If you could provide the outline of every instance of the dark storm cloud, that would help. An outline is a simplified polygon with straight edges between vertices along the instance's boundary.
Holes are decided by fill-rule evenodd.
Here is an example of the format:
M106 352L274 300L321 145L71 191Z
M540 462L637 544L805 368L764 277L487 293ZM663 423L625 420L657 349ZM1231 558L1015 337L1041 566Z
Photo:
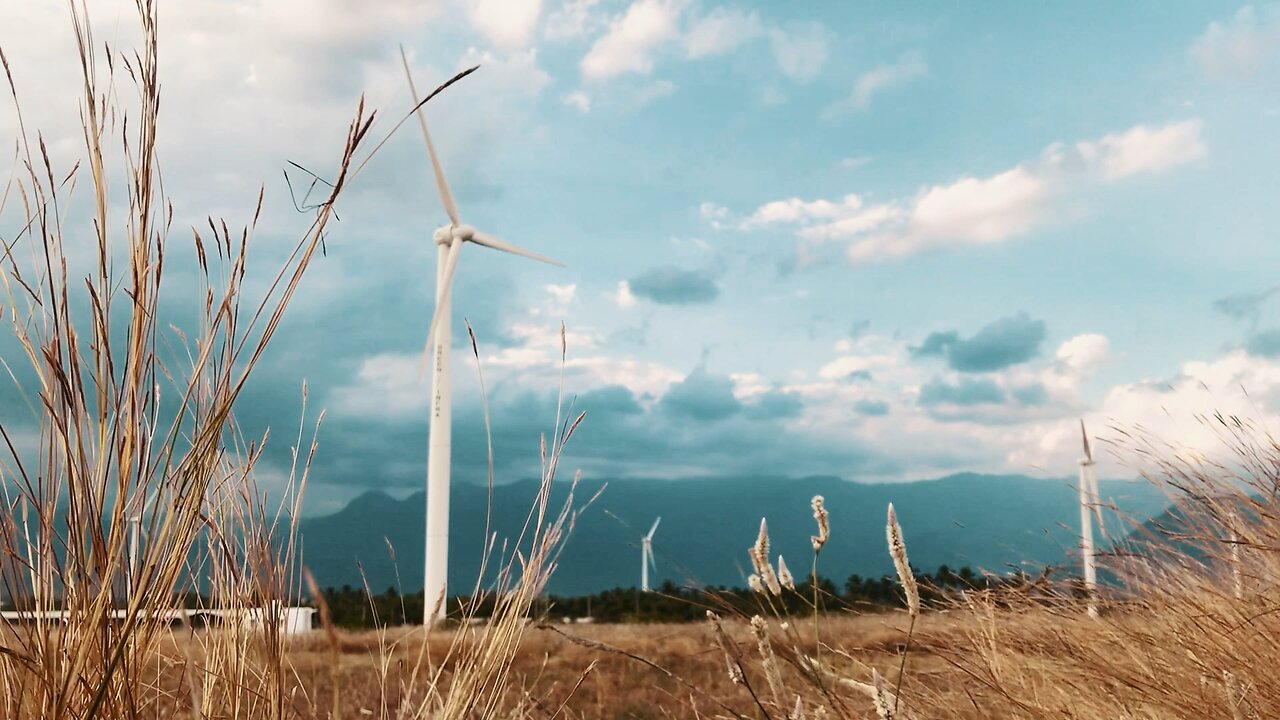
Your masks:
M1280 357L1280 329L1273 329L1253 334L1246 343L1246 349L1249 354L1260 357L1271 358Z
M991 380L962 378L957 384L950 384L940 379L936 379L922 386L920 391L919 402L922 406L947 405L967 406L972 405L1000 403L1005 400L1005 393Z
M885 416L889 414L890 410L889 404L886 401L865 399L857 401L854 405L854 410L859 414L870 417Z
M746 408L747 416L754 419L771 420L791 418L799 416L802 412L804 407L804 402L798 395L777 390L771 390L763 395L757 400Z
M1250 293L1240 293L1226 296L1215 301L1212 306L1214 310L1237 320L1251 320L1256 322L1261 310L1262 305L1271 297L1280 291L1280 287L1273 287L1262 291Z
M955 330L930 333L922 344L911 349L912 354L917 357L937 357L945 359L952 369L969 373L995 371L1028 361L1038 355L1046 334L1044 321L1033 320L1024 313L1013 316L997 320L982 328L970 338L964 338Z
M1036 382L1030 384L1018 387L1011 390L1010 395L1018 404L1025 406L1038 406L1043 405L1048 402L1048 393L1043 383Z
M629 280L630 289L637 296L646 298L656 303L668 305L689 305L710 303L718 297L719 289L714 279L708 272L685 270L672 266L663 266L649 270L642 274Z
M846 438L837 440L810 432L793 434L783 423L795 411L798 399L777 390L744 407L731 397L729 379L698 370L648 408L624 387L610 386L587 391L576 397L566 415L587 414L568 445L561 466L568 473L579 469L596 478L754 474L828 474L852 477L862 474L893 474L901 466L877 451ZM312 480L314 484L366 488L420 488L425 476L427 425L425 412L398 417L330 415L322 430ZM536 477L540 471L539 442L544 434L550 442L556 423L556 394L500 387L490 393L495 479L501 483ZM484 483L487 477L487 445L479 402L459 395L455 404L453 428L453 468L457 482ZM281 406L295 405L290 432L272 433L284 450L278 461L283 462L296 430L296 394L282 389L274 402Z
M675 383L661 399L660 406L668 414L704 421L713 421L722 420L736 414L742 410L742 405L733 394L733 383L728 377L709 374L702 370L696 370L680 382Z

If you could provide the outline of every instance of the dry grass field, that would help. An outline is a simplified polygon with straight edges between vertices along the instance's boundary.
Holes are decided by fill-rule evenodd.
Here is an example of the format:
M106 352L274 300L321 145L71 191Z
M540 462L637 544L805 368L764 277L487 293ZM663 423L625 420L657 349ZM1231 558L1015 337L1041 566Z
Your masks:
M79 54L84 161L72 167L52 168L39 131L23 126L17 171L0 197L7 247L0 261L0 298L18 349L4 359L35 418L15 443L12 428L1 426L0 588L10 604L39 613L66 612L69 622L0 622L0 719L183 718L240 720L311 718L789 718L1240 719L1274 717L1280 704L1280 512L1280 442L1234 416L1204 418L1222 440L1226 459L1216 463L1140 435L1124 435L1130 458L1190 511L1176 531L1155 540L1166 549L1156 557L1121 558L1108 568L1123 589L1097 599L1099 617L1091 619L1074 591L1015 590L959 596L946 607L921 607L903 538L889 507L885 549L897 567L907 610L861 616L780 616L770 602L793 587L789 573L773 564L763 527L752 553L758 615L713 617L691 625L544 625L526 620L542 593L571 530L574 505L547 507L560 456L580 418L563 420L544 446L542 491L512 552L485 560L501 571L490 621L453 630L346 633L333 628L321 603L322 631L290 637L269 620L256 630L236 621L318 592L296 558L296 523L309 474L310 430L299 427L286 502L268 505L254 478L263 440L240 435L232 409L323 239L334 203L379 146L367 150L374 116L359 103L335 161L332 191L269 284L245 283L255 216L242 226L220 221L172 236L155 148L159 101L158 11L154 0L137 0L137 49L121 52L94 39L85 4L68 5ZM195 586L232 617L222 628L175 630L153 616ZM191 328L173 330L160 276L172 265L195 278L199 291ZM816 498L813 548L819 554L829 528ZM75 205L91 217L65 217L76 182L89 201ZM144 522L148 541L134 558L129 535ZM23 97L0 53L18 114Z

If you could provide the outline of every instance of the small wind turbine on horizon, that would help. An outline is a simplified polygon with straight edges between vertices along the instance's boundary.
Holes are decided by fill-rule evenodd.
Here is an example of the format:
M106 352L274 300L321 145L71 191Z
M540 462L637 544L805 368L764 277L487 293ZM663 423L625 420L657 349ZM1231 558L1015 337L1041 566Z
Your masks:
M451 286L463 244L468 242L563 267L562 263L524 249L462 223L455 203L428 131L424 113L419 106L416 113L424 136L438 191L450 223L435 230L433 238L438 247L436 305L426 342L419 381L429 362L434 362L431 384L431 410L429 426L424 575L424 625L431 625L434 619L443 617L446 609L445 594L447 590L449 498L451 451L451 377L449 355L451 340L450 312L451 308ZM401 47L402 60L415 106L419 101L406 54Z
M1081 518L1081 550L1085 588L1088 598L1087 612L1090 617L1097 617L1096 596L1096 557L1094 543L1092 521L1096 517L1099 529L1103 530L1103 522L1101 513L1094 459L1083 420L1080 423L1084 457L1079 460L1079 498Z
M654 559L652 548L652 539L661 520L660 515L655 521L650 530L642 539L642 557L641 588L642 592L650 592L649 571L651 566L656 572L656 563Z

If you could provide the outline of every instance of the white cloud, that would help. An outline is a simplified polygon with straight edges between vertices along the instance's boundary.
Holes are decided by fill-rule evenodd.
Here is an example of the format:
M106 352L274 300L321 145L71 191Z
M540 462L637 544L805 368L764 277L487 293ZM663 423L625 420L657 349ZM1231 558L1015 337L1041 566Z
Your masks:
M728 208L711 202L702 202L699 206L699 215L702 220L710 225L713 229L720 230L725 228L729 213Z
M583 113L589 112L591 108L591 98L586 92L579 90L567 94L564 98L564 102L569 105L576 108Z
M896 63L879 66L861 75L856 81L853 93L854 104L861 109L867 107L875 94L904 84L927 74L928 66L922 55L916 52L903 55Z
M469 5L469 12L472 23L491 43L504 48L522 48L527 46L541 14L542 0L470 0Z
M1138 125L1120 134L1109 134L1097 141L1077 143L1077 151L1088 166L1110 181L1141 173L1153 172L1201 159L1207 155L1207 149L1201 138L1203 124L1198 118L1156 127Z
M668 80L662 79L646 83L635 89L631 96L631 100L638 105L645 105L656 100L669 96L675 91L675 84Z
M1098 408L1084 417L1091 431L1116 438L1111 426L1132 432L1139 428L1166 443L1184 454L1226 460L1230 454L1223 445L1221 425L1215 430L1213 417L1219 413L1226 418L1238 417L1272 433L1277 431L1271 419L1280 407L1280 364L1273 360L1251 356L1243 351L1235 351L1212 360L1185 362L1176 378L1165 381L1146 381L1123 384L1111 388ZM1078 451L1078 437L1066 434L1045 445L1044 453L1066 455Z
M547 309L547 314L557 317L561 317L567 314L569 306L575 301L577 288L576 284L559 285L555 284L548 284L544 288L550 297L550 302Z
M550 40L565 40L584 36L593 31L601 21L595 10L600 0L569 0L561 5L559 9L549 15L544 25L543 35Z
M618 283L612 298L617 305L621 308L630 308L635 306L637 301L631 289L628 281L624 280Z
M684 35L683 42L687 57L693 59L724 54L760 36L763 32L763 27L758 14L754 10L749 12L723 7L716 7L706 15L696 21Z
M1142 125L1069 147L1057 142L1045 149L1040 158L987 177L963 177L950 183L924 187L912 198L868 205L858 194L849 194L838 200L792 198L764 203L738 226L747 229L776 224L794 224L799 237L811 241L850 240L847 255L853 263L900 257L943 246L995 244L1025 234L1055 219L1055 201L1073 187L1086 187L1141 174L1162 171L1206 157L1209 151L1201 138L1203 124L1198 118L1159 126Z
M826 220L854 213L862 209L863 203L860 197L851 193L838 201L821 200L805 201L797 197L767 203L758 208L744 223L745 228L779 222L796 222L815 219Z
M930 187L918 195L909 213L905 227L897 232L874 236L854 242L849 249L849 258L855 262L908 255L932 247L948 244L986 244L1002 241L1029 230L1042 220L1048 208L1049 187L1046 182L1024 168L1019 167L988 178L964 178L948 185Z
M635 0L623 15L611 21L607 33L595 42L580 64L583 77L590 80L603 80L627 73L649 74L653 66L653 53L658 46L678 36L678 21L684 5L683 0Z
M1191 56L1208 75L1225 78L1246 79L1262 74L1280 55L1280 11L1273 7L1260 11L1251 6L1245 6L1229 20L1212 22L1203 34L1194 41L1190 49Z
M1099 334L1091 333L1078 335L1062 343L1056 351L1056 359L1067 367L1077 373L1088 373L1110 358L1110 344L1108 338Z
M774 29L769 32L770 43L776 61L783 74L797 82L807 82L815 78L826 64L829 54L829 44L832 34L826 27L817 22L793 23L782 29Z

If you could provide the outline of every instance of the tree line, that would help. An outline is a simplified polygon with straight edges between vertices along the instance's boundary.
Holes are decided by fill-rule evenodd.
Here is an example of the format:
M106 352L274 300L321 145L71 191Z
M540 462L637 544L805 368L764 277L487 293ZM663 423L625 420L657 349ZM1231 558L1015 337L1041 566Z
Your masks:
M815 589L809 578L779 596L767 598L750 590L736 587L682 587L668 580L648 594L635 588L616 588L593 594L574 596L551 594L539 598L530 612L549 621L588 621L606 623L633 622L686 622L704 620L708 609L723 613L754 614L767 607L793 614L806 614L814 611ZM402 594L393 587L375 595L364 589L346 585L322 591L333 622L340 627L361 628L421 623L423 618L423 592ZM816 598L818 611L852 611L875 612L904 606L898 579L894 576L866 577L854 574L839 587L829 578L818 576ZM967 566L956 570L944 565L932 573L916 573L923 602L938 604L964 590L995 590L1027 587L1033 580L1021 570L1002 576L977 573ZM494 595L483 595L473 598L462 596L449 598L447 613L452 618L472 617L485 618L492 614Z

